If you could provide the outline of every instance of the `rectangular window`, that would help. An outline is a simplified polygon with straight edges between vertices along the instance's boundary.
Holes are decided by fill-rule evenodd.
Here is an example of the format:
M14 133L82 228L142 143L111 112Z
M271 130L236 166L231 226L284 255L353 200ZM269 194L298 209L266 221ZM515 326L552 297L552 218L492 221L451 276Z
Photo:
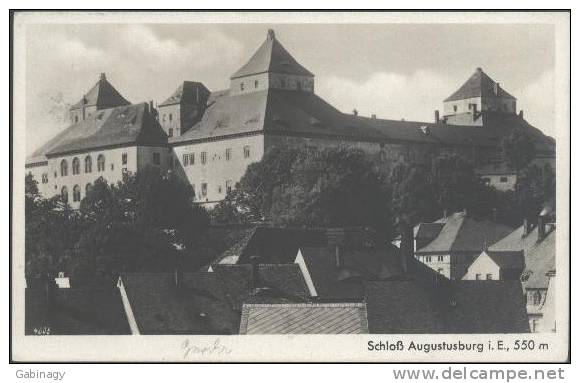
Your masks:
M256 89L257 88L259 87L259 81L257 80L255 80L254 84Z
M205 165L207 161L207 152L201 152L201 164Z
M246 158L246 159L250 157L250 146L244 146L244 158Z
M426 261L427 262L431 262L431 256L427 256L425 257Z
M218 185L217 190L218 194L221 194L222 192L222 186L220 185Z
M126 165L127 163L127 153L123 153L122 156L122 165Z
M500 178L500 182L502 183L506 183L508 181L507 177L503 176L501 177Z
M438 256L438 261L441 262L445 259L444 258L443 256Z
M490 273L486 274L486 280L492 280L493 278L492 279L492 274L488 274Z
M153 164L158 165L160 165L160 154L158 153L153 153Z
M227 160L229 161L231 158L232 149L231 148L227 148L225 153L226 157L226 161Z
M195 155L194 153L190 153L189 156L189 161L190 165L194 165L195 163Z
M229 193L232 191L232 187L233 183L231 180L227 180L226 183L226 192Z
M184 167L189 165L189 156L188 154L184 154L183 157L183 165Z
M476 274L476 278L474 279L478 280L481 280L481 274Z
M240 91L244 91L244 83L242 83L244 82L240 83Z
M206 197L207 195L207 183L202 183L201 188L201 193L202 197Z

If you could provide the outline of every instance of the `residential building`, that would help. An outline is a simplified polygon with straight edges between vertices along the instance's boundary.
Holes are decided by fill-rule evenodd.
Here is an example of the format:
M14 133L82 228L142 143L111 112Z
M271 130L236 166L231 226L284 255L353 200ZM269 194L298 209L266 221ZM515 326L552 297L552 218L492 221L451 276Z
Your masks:
M511 227L486 219L482 219L469 215L465 212L458 212L444 218L444 224L438 234L424 246L418 247L414 254L417 259L429 267L450 279L461 279L465 274L469 266L488 244L496 242L513 231Z
M155 109L151 103L130 105L102 74L97 84L71 108L71 125L32 154L26 161L26 169L39 183L41 193L46 196L63 194L76 209L93 181L102 176L111 183L120 180L124 172L133 172L150 165L172 170L193 186L196 202L211 206L225 197L241 178L250 164L260 160L271 148L330 148L345 147L361 149L382 168L388 168L398 161L427 164L434 158L456 154L479 166L495 161L501 156L501 138L518 126L531 133L538 160L553 164L555 156L555 141L527 123L521 114L516 114L516 100L479 68L469 81L444 102L444 116L431 122L391 120L342 113L315 94L315 76L298 62L281 44L274 32L269 30L265 40L248 62L232 75L228 90L211 91L198 81L184 81L172 95Z
M467 271L462 279L467 280L519 280L524 268L524 259L523 252L493 252L485 249L468 267Z

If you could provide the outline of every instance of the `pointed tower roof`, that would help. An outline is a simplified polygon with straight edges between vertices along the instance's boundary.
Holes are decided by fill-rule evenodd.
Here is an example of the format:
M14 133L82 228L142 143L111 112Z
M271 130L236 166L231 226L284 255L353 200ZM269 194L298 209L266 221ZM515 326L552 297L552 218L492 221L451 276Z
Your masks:
M171 96L158 106L165 106L170 105L179 104L183 102L188 103L199 103L202 99L206 99L210 92L202 83L198 82L188 81L184 81L175 91Z
M80 101L73 105L70 109L78 109L84 106L97 106L97 110L120 106L129 105L130 103L107 81L105 73L101 73L99 80L89 91L87 94L82 97Z
M262 44L246 64L231 76L231 79L238 78L260 73L271 72L286 74L291 74L314 77L314 75L296 61L280 43L276 38L274 32L271 28L268 32L266 41Z
M516 99L503 89L480 68L477 68L474 74L456 91L444 101L454 101L477 97L502 97Z

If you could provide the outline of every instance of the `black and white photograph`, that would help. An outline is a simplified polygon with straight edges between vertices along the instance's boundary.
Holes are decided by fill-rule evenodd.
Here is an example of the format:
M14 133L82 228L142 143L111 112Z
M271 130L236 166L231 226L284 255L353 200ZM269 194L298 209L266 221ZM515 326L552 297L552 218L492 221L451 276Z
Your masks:
M426 12L311 13L69 12L14 13L13 150L13 190L11 276L13 358L22 361L306 361L359 362L363 361L562 362L569 358L570 294L570 117L569 14L565 12L512 13Z

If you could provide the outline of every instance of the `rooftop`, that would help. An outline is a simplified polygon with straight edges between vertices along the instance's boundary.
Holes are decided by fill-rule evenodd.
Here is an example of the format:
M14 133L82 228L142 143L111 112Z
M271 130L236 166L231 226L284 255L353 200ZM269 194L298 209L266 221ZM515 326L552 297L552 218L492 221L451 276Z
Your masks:
M240 334L364 334L368 333L366 306L364 303L331 303L273 304L243 304L242 317L240 327Z
M256 74L268 72L298 75L313 77L314 75L296 61L286 50L277 39L274 31L270 29L267 34L267 38L252 56L247 63L231 76L232 79L243 77Z
M445 100L445 102L449 101L462 100L477 97L501 97L515 99L515 98L503 89L480 68L477 68L473 74L461 87Z
M70 110L78 109L89 106L96 106L98 110L120 106L128 105L130 104L110 83L107 79L105 73L101 73L100 77L96 84L75 104L71 106Z

